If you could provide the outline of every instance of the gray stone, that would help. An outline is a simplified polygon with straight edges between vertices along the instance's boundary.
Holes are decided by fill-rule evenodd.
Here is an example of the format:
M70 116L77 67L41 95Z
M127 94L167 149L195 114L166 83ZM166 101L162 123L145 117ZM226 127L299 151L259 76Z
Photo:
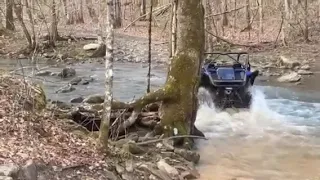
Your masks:
M310 70L310 65L306 65L308 64L301 66L300 69L303 70Z
M52 74L52 72L44 70L45 71L40 71L35 74L37 76L48 76Z
M83 97L76 97L78 98L74 98L70 100L70 103L82 103L84 99Z
M157 164L158 169L159 169L164 172L168 173L171 176L178 176L179 174L178 170L170 165L166 163L164 159L162 159L158 161Z
M8 164L2 165L0 167L0 176L16 176L19 170L19 166L16 165L12 163Z
M68 93L73 91L77 88L74 87L70 84L69 84L65 86L56 91L56 93Z
M198 163L200 159L200 156L198 152L197 154L197 152L184 149L180 149L176 148L174 151L175 153L180 155L181 156L185 159L194 163Z
M200 178L200 175L198 171L194 169L192 170L185 171L181 173L181 177L184 179L196 179Z
M299 71L298 69L298 74L303 75L311 75L314 73L308 70L306 70L300 69Z
M107 177L109 178L107 179L113 180L117 180L120 178L116 178L118 177L112 172L107 170L105 172Z
M299 75L299 74L295 72L293 72L285 74L277 79L279 82L297 82L301 80L301 75Z
M133 169L133 164L132 160L128 160L124 163L126 164L126 168L125 168L127 172L133 172L134 168Z
M78 85L82 80L82 78L80 77L77 77L73 78L70 82L71 85Z
M22 167L22 172L25 180L35 180L39 179L36 177L38 177L38 173L36 165L32 160L28 160L30 161L27 161L26 165Z
M95 43L91 43L86 45L82 48L87 51L90 50L95 50L99 48L100 46L100 44Z
M115 167L117 172L117 173L122 174L125 170L123 167L118 164L117 163Z
M300 62L299 62L295 60L290 59L283 56L280 56L280 65L282 65L286 67L287 68L293 69L298 66L300 66Z
M63 78L65 78L72 77L76 75L76 73L75 69L71 68L63 68L59 74L57 75Z
M99 104L104 102L104 95L100 95L94 94L96 95L91 95L84 99L85 104L86 103L93 104Z
M13 178L11 177L5 176L1 176L0 174L0 180L13 180Z

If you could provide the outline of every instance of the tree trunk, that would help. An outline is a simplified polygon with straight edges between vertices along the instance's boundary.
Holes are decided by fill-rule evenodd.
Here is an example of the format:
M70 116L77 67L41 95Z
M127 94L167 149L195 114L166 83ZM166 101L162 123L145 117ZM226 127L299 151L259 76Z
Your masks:
M14 11L21 26L28 42L29 48L32 49L34 48L33 45L32 39L30 34L24 22L22 14L22 7L21 0L15 0L13 5Z
M250 5L250 0L246 0L246 21L247 25L246 30L248 30L249 40L250 38L250 32L252 28L251 25L251 20Z
M58 37L57 23L56 6L55 0L52 0L51 13L52 13L51 16L51 22L50 33L49 44L54 47L55 45L55 43Z
M176 37L177 21L177 0L173 0L172 4L171 19L171 33L170 31L171 35L169 43L170 41L170 48L169 46L170 51L169 55L170 59L173 55L174 56L176 48Z
M141 0L140 9L140 16L141 16L145 14L146 14L146 0Z
M223 0L222 2L223 10L223 21L222 19L223 23L222 21L223 26L228 26L229 23L228 22L227 13L226 13L228 9L227 3L229 2L227 0Z
M31 26L32 36L31 34L32 38L32 48L33 50L36 46L36 35L34 21L32 10L35 7L30 7L28 1L29 0L25 0L25 5L26 9L29 19Z
M160 124L163 130L165 136L185 135L192 134L196 131L194 123L196 117L198 104L197 97L198 84L200 79L200 68L203 56L204 48L204 10L200 0L179 0L177 4L177 37L176 52L172 59L168 74L167 80L163 88L160 89L147 94L143 97L134 102L135 107L135 111L141 110L147 104L157 101L162 101L162 103L159 114L161 120ZM180 142L189 147L192 145L190 139L184 138Z
M261 42L261 37L263 33L263 0L258 0L259 6L259 42Z
M205 50L208 52L212 52L213 50L213 41L212 36L207 33L206 34L206 45ZM205 19L205 29L210 32L212 32L212 18L214 17L209 17ZM205 9L205 14L208 15L212 14L211 3L210 5L211 1L209 0L205 0L205 5L204 3Z
M15 30L13 15L13 0L6 0L6 29L13 31Z
M150 88L151 84L150 79L151 81L151 46L152 38L151 40L152 36L152 16L153 12L152 14L153 8L153 3L151 0L150 9L149 23L148 34L148 49L149 47L148 52L148 71L147 78L148 76L147 87L147 93L150 93Z
M86 0L86 4L89 14L90 18L95 22L96 22L98 21L96 12L93 4L92 0Z
M104 109L103 116L100 127L100 132L99 137L100 141L106 150L108 147L108 141L109 131L110 121L112 102L113 97L112 93L113 83L113 59L114 31L114 26L113 28L114 20L114 13L113 0L108 0L107 9L107 14L106 19L107 17L106 26L106 39L105 43L106 47L105 62L106 73L105 74L106 79L105 86L105 92Z
M309 29L308 21L308 17L309 19L308 14L308 0L304 0L304 16L305 14L304 19L305 28L304 33L304 40L307 42L311 41L309 39L309 32L308 27Z
M114 24L114 28L120 28L122 25L121 8L121 4L120 0L114 0L114 7L115 15Z

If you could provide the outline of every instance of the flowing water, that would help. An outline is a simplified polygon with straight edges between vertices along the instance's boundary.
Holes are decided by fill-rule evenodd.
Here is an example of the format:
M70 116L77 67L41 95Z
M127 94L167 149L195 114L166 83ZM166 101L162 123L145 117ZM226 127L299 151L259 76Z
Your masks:
M229 180L233 179L276 180L295 180L320 179L320 95L316 93L299 93L286 89L263 86L256 86L252 89L253 97L253 104L250 110L237 112L228 111L222 112L215 108L212 102L201 104L198 113L196 125L210 140L197 141L201 157L200 163L198 167L202 180ZM92 76L96 80L88 85L75 86L76 90L70 93L57 94L54 92L62 86L67 84L70 79L62 80L56 77L47 77L42 81L49 98L66 101L79 96L86 96L92 94L102 94L104 89L104 70L103 65L92 64L72 65L76 70L78 76ZM116 63L114 73L114 97L119 100L128 101L143 95L146 91L147 69L138 64L127 64ZM154 75L151 81L154 89L160 86L165 82L166 74L166 68L154 67L152 71ZM0 67L15 68L17 62L9 61L0 61ZM53 72L57 72L62 68L57 67L48 69ZM200 89L198 93L206 95L206 90Z

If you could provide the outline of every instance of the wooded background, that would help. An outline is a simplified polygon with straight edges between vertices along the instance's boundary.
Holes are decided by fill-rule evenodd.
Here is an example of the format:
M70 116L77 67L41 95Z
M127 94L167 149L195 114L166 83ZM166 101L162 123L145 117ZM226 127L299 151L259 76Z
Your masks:
M266 42L272 42L278 39L282 44L286 45L291 42L304 41L308 42L311 40L316 43L319 34L320 12L320 0L246 0L242 1L236 0L203 0L206 13L206 28L207 32L206 36L207 48L212 48L212 44L223 41L230 43L248 44ZM49 34L50 44L54 45L54 41L56 41L60 34L65 35L69 35L78 31L76 28L91 30L94 34L98 27L98 21L104 9L100 4L104 0L6 0L0 2L0 34L5 30L23 32L31 48L35 46L37 39L42 32ZM115 16L115 28L130 32L140 28L139 34L147 34L149 6L151 1L143 0L114 0ZM154 35L164 39L167 38L170 31L170 24L172 7L170 5L172 0L152 0L153 6L153 26Z

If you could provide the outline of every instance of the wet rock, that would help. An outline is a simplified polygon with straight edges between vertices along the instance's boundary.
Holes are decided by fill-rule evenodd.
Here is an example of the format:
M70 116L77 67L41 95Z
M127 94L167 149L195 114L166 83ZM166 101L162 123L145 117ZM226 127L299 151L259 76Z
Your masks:
M183 158L196 164L199 162L200 158L199 152L198 154L197 152L185 149L181 149L177 148L173 150L175 151L174 152L177 154L178 154L183 157Z
M310 65L304 65L299 68L302 70L310 70L310 68L311 70Z
M82 81L80 82L82 85L86 85L89 84L89 83L94 81L94 78L92 77L88 77L90 78L82 78Z
M22 179L27 180L37 180L38 174L37 168L35 163L31 160L30 160L28 161L27 161L26 165L22 167L22 174L24 178Z
M157 164L158 169L159 169L164 172L168 173L171 176L178 176L179 174L178 170L170 165L166 163L164 159L162 159L158 161Z
M60 101L51 101L50 104L54 105L60 109L71 109L71 105L68 104L64 102Z
M83 97L76 97L78 98L74 98L70 100L70 103L82 103L84 99Z
M136 155L145 153L145 150L141 147L137 145L134 141L131 141L125 145L129 146L128 147L128 149L131 154L135 154Z
M301 75L311 75L314 73L308 70L306 70L300 69L300 71L299 69L297 73Z
M120 174L124 173L125 169L121 166L118 164L117 163L115 167L118 174Z
M299 62L295 60L290 59L283 56L280 56L280 65L285 66L287 68L292 69L298 66L300 66L300 62Z
M200 178L200 174L199 173L196 169L191 169L193 170L188 170L181 173L182 180L183 179L196 179Z
M113 172L106 170L105 169L105 173L108 178L108 179L113 180L117 180L120 178L117 178L117 177Z
M0 180L13 180L13 178L11 177L5 176L1 176L0 174Z
M48 76L52 74L52 72L44 70L42 71L40 71L35 74L37 76Z
M65 78L72 77L76 75L76 73L75 69L71 68L63 68L62 71L57 75L63 78Z
M19 54L18 59L26 59L27 57L23 54Z
M299 73L294 72L290 72L290 73L285 74L277 79L279 82L297 82L301 80L301 75L297 74Z
M91 95L89 96L85 99L84 100L83 102L90 104L99 104L104 102L104 95L100 95L96 94L95 95Z
M78 85L82 80L82 78L80 77L77 77L73 78L70 82L71 85Z
M86 45L83 47L83 50L87 50L85 51L91 50L95 50L99 48L100 46L100 44L95 43L91 43Z
M133 169L133 164L132 160L128 160L124 163L126 164L126 168L125 168L127 172L133 172L134 168Z
M10 163L12 164L5 164L0 166L0 176L9 176L11 177L16 176L19 170L19 166L15 165L17 164Z
M69 84L65 86L56 91L56 93L68 93L73 91L77 88L74 87L70 84Z

